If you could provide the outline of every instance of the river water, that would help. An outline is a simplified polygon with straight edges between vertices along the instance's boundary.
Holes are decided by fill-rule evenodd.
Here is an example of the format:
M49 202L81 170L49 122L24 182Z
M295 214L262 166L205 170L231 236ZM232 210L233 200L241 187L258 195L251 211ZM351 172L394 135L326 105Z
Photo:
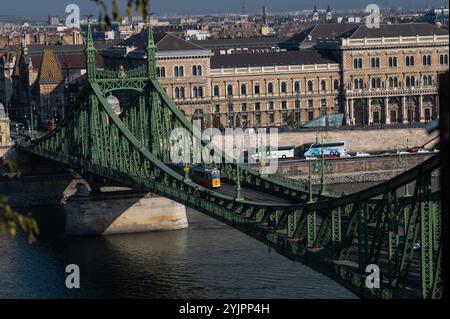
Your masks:
M27 210L37 218L42 232L37 243L29 245L24 235L20 234L14 238L0 237L0 298L226 298L357 298L353 294L330 279L299 263L287 259L256 240L214 219L192 210L188 210L189 229L175 231L96 237L68 237L64 235L64 213L60 207L39 207ZM67 289L65 285L65 267L69 264L76 264L80 267L81 287L77 289Z

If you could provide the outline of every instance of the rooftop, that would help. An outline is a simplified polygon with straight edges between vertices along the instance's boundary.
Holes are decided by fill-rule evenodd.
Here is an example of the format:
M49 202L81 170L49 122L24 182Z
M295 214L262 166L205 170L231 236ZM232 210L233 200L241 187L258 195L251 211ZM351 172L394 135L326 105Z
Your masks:
M249 67L272 66L295 65L312 65L317 64L338 63L318 50L302 50L300 51L287 51L275 52L234 54L224 55L215 55L211 57L211 68L214 69L226 68Z

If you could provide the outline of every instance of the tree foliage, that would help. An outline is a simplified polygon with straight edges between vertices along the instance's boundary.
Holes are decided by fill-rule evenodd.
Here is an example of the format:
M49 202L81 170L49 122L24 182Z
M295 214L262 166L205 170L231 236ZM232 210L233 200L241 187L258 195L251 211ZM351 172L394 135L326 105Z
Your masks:
M100 8L100 11L98 21L103 23L103 27L110 29L112 21L120 21L123 17L122 12L117 4L116 0L111 0L110 10L108 5L105 0L90 0L97 4ZM151 15L149 12L150 7L149 0L127 0L126 9L125 7L126 16L131 17L137 11L141 17L146 18Z
M29 243L34 242L39 234L39 229L36 220L32 217L23 215L13 210L13 209L8 202L8 198L0 194L0 231L2 234L8 234L13 237L16 235L18 228L19 228L27 234ZM14 162L6 160L0 159L0 166L6 170L7 174L10 178L20 177L20 171L18 167Z

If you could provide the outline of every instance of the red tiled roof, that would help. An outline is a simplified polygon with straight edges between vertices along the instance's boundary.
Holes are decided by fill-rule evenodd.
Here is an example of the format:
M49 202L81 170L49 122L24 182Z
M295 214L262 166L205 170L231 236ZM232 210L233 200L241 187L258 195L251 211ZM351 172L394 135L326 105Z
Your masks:
M81 54L57 54L58 60L62 69L85 69L86 65L86 60L84 54L80 53ZM31 55L31 61L34 69L39 69L42 61L42 55ZM103 57L97 54L96 59L96 63L98 67L103 66Z

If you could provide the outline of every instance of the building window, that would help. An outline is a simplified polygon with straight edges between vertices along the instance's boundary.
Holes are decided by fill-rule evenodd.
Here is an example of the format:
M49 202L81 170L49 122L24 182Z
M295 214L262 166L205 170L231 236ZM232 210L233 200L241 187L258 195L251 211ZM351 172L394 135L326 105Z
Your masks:
M406 87L414 87L415 85L415 77L413 76L407 76L405 82Z
M274 102L273 101L269 101L268 104L268 108L269 110L273 110L274 108Z
M299 109L300 107L300 100L295 100L294 104L295 102L295 109Z
M353 68L356 69L361 69L363 66L362 58L355 58L353 61Z
M335 98L334 101L334 106L339 106L339 98Z
M248 120L247 115L242 115L242 123L243 127L246 127L248 124Z
M372 58L371 59L371 67L374 68L379 68L380 66L380 60L377 56L376 58L374 57Z
M376 78L372 78L371 82L372 86L372 88L381 88L381 79L378 77L374 77Z
M448 54L441 54L440 57L440 64L443 65L448 65Z
M228 118L228 126L230 127L234 126L234 117L233 115L229 115Z
M241 106L241 110L242 112L246 112L247 110L247 103L242 103Z
M281 101L281 109L287 109L287 101Z
M283 124L285 124L287 121L287 112L284 112L280 115L282 115L281 118Z
M255 111L260 111L260 102L255 102Z
M308 106L309 108L313 108L314 106L314 102L311 98L309 101L308 99Z
M389 67L397 67L397 57L389 57Z
M227 95L229 96L233 96L233 87L230 83L227 87Z
M195 76L201 76L202 74L202 67L199 65L196 65L192 66L192 75Z
M310 121L314 119L314 112L313 111L309 111L308 114L308 121Z
M261 123L261 115L259 114L255 114L255 121L256 125L260 125Z
M282 82L281 85L280 90L281 88L281 93L286 93L287 91L287 86L286 82Z
M217 104L215 106L215 113L220 113L220 106L221 105Z
M325 80L321 80L320 84L321 90L322 91L326 91L326 82Z
M274 115L273 113L269 113L268 116L268 122L269 124L273 124L274 122Z
M260 94L260 85L259 83L255 83L254 86L254 94Z
M268 83L268 88L267 89L268 93L272 94L273 92L273 83Z
M321 106L322 108L326 108L327 107L327 103L326 99L321 99Z
M313 90L313 81L311 80L310 79L307 83L307 88L309 92L312 92Z
M409 67L414 66L415 62L414 60L414 56L406 56L406 58L405 63L407 67Z
M228 103L227 109L228 111L228 113L233 113L234 111L234 107L233 103Z
M389 86L390 88L394 88L398 87L398 78L396 77L390 77L389 80Z
M241 87L241 95L247 95L247 86L246 84L242 84Z
M196 98L198 97L198 90L196 86L194 86L193 89L193 97Z
M215 85L213 89L213 93L215 97L218 97L220 94L220 89L218 85Z
M177 87L175 88L175 92L174 94L176 99L184 99L185 97L185 91L184 87Z
M198 96L202 98L203 96L203 88L204 87L200 86L198 88Z
M422 57L423 61L422 61L424 66L430 66L431 64L431 55L425 55Z
M294 91L298 93L299 91L300 93L300 82L296 81L294 84Z
M363 89L363 85L364 85L363 79L355 79L354 82L354 89Z
M339 90L339 80L335 79L333 82L334 91L335 90Z
M426 76L423 76L423 85L426 86L431 86L432 84L432 76L430 75Z

